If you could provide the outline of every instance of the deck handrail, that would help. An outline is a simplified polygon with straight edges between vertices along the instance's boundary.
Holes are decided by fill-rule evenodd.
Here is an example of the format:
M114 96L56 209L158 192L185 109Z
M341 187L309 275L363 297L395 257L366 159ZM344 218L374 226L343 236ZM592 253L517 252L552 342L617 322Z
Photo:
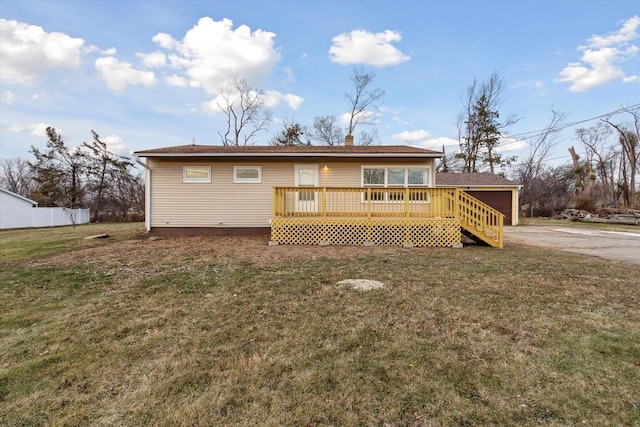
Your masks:
M463 191L459 190L456 195L457 216L461 222L461 226L476 236L481 238L494 246L501 248L503 247L503 227L505 215L504 214ZM491 239L493 242L486 240Z

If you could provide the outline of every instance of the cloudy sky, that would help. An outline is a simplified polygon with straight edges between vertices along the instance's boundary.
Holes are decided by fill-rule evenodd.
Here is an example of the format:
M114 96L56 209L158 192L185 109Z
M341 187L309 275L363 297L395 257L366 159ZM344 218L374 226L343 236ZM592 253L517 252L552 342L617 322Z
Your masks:
M444 143L452 151L457 133L455 124L464 92L474 79L485 80L496 70L505 82L501 115L516 114L523 118L508 130L511 137L545 127L553 108L567 114L569 122L578 122L640 103L640 9L635 1L393 1L107 1L3 0L0 9L0 158L29 157L30 146L41 148L46 144L45 127L56 127L70 147L90 140L93 129L110 144L111 150L124 154L137 150L184 144L219 144L224 118L215 106L221 89L235 78L246 78L250 85L263 91L274 118L270 131L257 135L256 144L265 144L282 129L283 119L311 126L315 116L341 116L349 109L344 94L351 90L350 76L355 65L375 73L374 86L387 91L378 109L371 112L382 144L408 144L441 150ZM503 146L518 155L526 149L526 139ZM563 145L571 146L575 127L562 133ZM555 157L570 159L564 148Z

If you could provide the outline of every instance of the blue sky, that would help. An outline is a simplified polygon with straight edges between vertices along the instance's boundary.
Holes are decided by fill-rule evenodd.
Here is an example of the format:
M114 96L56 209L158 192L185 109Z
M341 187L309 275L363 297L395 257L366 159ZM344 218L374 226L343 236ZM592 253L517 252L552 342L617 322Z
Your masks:
M26 1L4 0L0 5L0 158L29 157L30 146L45 147L44 127L56 127L70 147L90 140L93 129L118 153L191 143L219 145L224 120L213 106L221 88L234 78L246 78L253 87L263 90L274 117L270 130L257 136L256 144L265 144L282 129L282 120L295 120L310 127L315 116L341 116L349 109L344 94L351 90L350 77L354 66L363 66L376 75L373 85L387 91L375 114L376 127L355 130L377 130L382 144L408 144L441 150L442 144L455 151L456 117L461 110L461 97L473 80L484 81L496 70L505 82L501 115L516 114L523 118L506 133L505 138L545 127L554 108L568 115L568 121L580 121L640 103L640 7L637 1L281 1ZM566 147L573 144L575 128L566 129L554 159L570 160ZM504 145L516 156L526 153L526 140Z

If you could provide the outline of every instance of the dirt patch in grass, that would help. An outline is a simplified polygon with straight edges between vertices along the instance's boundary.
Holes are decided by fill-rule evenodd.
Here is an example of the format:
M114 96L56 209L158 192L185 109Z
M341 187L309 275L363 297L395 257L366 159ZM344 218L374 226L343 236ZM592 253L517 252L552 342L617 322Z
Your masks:
M88 265L99 263L120 263L125 265L149 259L151 254L155 262L165 262L180 261L204 264L230 259L243 261L261 267L299 260L336 259L347 259L372 255L387 257L391 259L410 253L452 252L451 248L417 248L407 249L396 247L323 246L289 245L268 246L269 237L263 236L214 236L212 237L176 237L159 239L139 237L121 242L117 247L107 244L77 249L55 255L27 261L25 265L33 267L40 266L68 266L80 263Z

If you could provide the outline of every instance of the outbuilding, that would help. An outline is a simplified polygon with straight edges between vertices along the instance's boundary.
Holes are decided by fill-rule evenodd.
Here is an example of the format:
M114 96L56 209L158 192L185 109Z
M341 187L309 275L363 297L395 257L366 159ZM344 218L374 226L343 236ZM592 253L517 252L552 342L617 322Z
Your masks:
M0 229L25 228L32 226L32 211L38 204L37 202L10 191L0 188Z
M470 195L492 207L505 215L504 221L504 225L517 225L519 222L519 192L522 186L499 175L484 172L482 173L436 173L436 187L449 187L458 188Z

